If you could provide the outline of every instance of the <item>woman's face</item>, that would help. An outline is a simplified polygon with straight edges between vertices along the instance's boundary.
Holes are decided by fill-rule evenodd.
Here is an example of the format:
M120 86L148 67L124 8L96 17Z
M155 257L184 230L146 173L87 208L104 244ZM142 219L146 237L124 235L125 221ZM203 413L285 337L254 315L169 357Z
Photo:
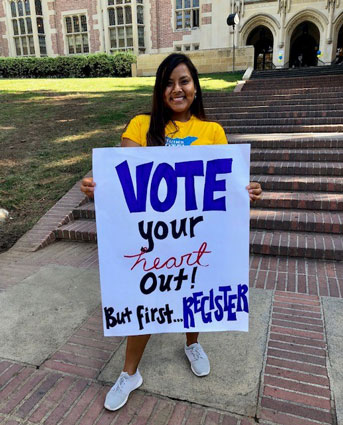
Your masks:
M164 104L172 111L172 120L187 121L191 115L190 109L195 97L196 91L193 79L189 70L185 64L182 63L173 69L163 95Z

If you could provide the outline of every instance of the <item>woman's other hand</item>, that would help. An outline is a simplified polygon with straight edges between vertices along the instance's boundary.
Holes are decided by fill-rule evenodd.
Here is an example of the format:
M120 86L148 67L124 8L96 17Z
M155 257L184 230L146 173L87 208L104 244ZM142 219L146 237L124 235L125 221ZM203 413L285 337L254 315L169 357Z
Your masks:
M80 190L87 196L92 199L94 198L94 189L96 184L95 184L92 177L82 178Z
M261 185L259 183L255 182L250 182L250 184L245 188L248 190L249 194L250 201L253 202L257 200L261 199L262 191Z

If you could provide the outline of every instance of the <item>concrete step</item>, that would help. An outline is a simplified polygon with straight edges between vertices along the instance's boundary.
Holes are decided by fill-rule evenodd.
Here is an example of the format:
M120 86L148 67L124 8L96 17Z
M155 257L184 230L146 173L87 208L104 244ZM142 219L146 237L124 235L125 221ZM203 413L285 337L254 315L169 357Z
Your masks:
M268 125L268 122L263 125L253 125L249 126L245 125L238 125L234 126L230 125L223 125L224 130L228 135L229 133L236 134L254 134L259 133L263 134L278 133L315 133L336 132L343 133L343 124L323 124L311 125L307 124L299 125Z
M265 209L259 208L252 208L250 212L250 225L251 229L257 229L276 230L302 232L312 232L342 234L343 232L343 213L339 212L335 212L302 210Z
M343 239L341 235L336 235L324 233L280 231L270 230L252 230L250 233L250 252L254 254L261 254L268 255L296 257L343 261Z
M264 149L262 150L252 149L251 154L251 161L301 161L322 162L326 161L331 162L343 162L343 149L330 149L332 150L324 149L291 149L293 150L285 149Z
M325 162L300 162L296 161L292 162L286 162L279 161L267 162L251 161L251 174L277 175L308 176L332 176L343 177L343 164L338 162L333 163Z
M343 193L343 177L312 176L305 176L291 175L287 176L279 175L251 175L251 181L259 182L265 191L288 191L329 192L334 192Z
M255 202L254 206L257 208L297 209L343 212L343 194L337 193L309 192L301 191L297 192L265 191L264 191L261 199Z

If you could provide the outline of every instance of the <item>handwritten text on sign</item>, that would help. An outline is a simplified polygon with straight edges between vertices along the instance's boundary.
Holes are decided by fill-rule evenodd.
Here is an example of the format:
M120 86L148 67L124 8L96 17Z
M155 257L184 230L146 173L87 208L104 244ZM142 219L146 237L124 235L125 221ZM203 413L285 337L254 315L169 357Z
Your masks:
M249 181L250 145L221 145L175 148L116 148L94 149L93 154L93 176L96 183L95 200L99 254L101 288L105 335L132 335L171 332L199 331L248 330L249 299L248 294L249 210L249 196L245 188Z

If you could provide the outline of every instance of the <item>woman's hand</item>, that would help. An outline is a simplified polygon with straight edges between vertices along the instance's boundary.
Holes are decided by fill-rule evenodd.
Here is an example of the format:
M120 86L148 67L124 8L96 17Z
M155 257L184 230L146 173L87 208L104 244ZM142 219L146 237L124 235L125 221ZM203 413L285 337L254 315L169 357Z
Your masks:
M94 189L96 184L95 184L92 177L82 178L80 190L87 196L92 199L94 198Z
M249 193L250 201L253 202L257 200L261 199L262 189L260 184L256 182L250 182L250 184L245 188L247 189Z

